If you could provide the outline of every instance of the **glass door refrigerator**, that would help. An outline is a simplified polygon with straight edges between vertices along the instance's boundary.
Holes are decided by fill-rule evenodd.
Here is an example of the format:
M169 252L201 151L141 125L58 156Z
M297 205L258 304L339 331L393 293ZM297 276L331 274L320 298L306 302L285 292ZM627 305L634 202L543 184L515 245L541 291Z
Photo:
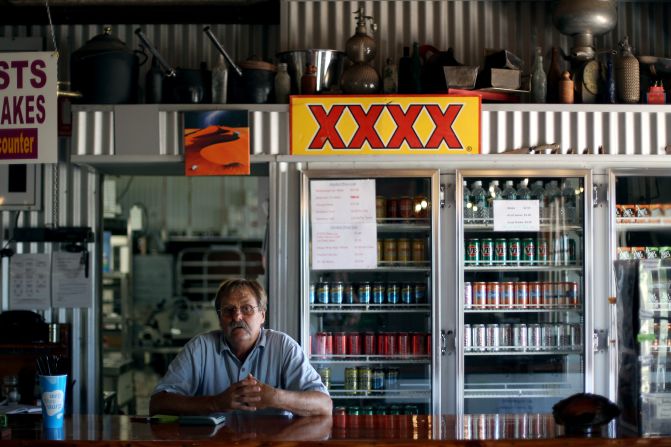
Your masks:
M671 182L671 175L666 171L646 169L642 170L610 171L611 221L611 258L615 259L614 278L617 308L616 312L618 349L613 374L617 374L617 400L622 411L621 420L622 426L645 436L671 435Z
M590 277L592 182L591 173L585 170L466 170L457 172L457 203L463 203L457 210L458 233L461 240L458 246L458 257L463 260L458 267L459 289L457 296L457 412L464 415L490 413L520 415L520 436L532 429L534 414L551 412L554 404L570 395L592 390L588 381L592 367L590 307Z
M439 367L435 354L438 342L435 338L438 288L436 247L438 243L437 204L440 189L438 171L417 170L339 171L314 169L304 172L301 185L302 305L301 327L303 348L329 390L334 403L334 415L411 414L432 414L438 406Z

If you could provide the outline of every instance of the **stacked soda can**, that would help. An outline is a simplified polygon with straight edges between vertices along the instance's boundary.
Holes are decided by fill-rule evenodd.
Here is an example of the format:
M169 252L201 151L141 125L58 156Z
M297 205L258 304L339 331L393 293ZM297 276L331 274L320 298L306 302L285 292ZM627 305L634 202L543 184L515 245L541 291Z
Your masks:
M321 358L333 356L386 356L390 357L405 356L425 357L431 354L431 334L418 332L318 332L311 339L311 355Z
M346 283L339 281L314 283L310 284L310 304L327 305L372 304L390 304L394 305L403 304L427 304L427 287L425 283L393 282L376 282Z
M381 391L388 390L397 389L399 385L399 368L390 368L363 366L345 368L344 377L344 387L345 391L351 394L374 394Z
M376 198L376 218L393 221L397 220L406 221L411 221L414 219L425 219L429 217L430 203L427 197L422 195L412 196L389 197L378 195Z
M378 239L378 254L377 258L378 262L398 264L402 264L419 263L427 261L426 243L426 239L388 238L386 239Z
M581 338L581 328L578 324L558 323L538 323L496 324L464 324L464 350L469 351L537 351L560 350L574 350L582 345Z
M556 424L551 415L536 413L525 413L521 414L463 414L463 440L519 439L539 439L554 438L563 434L563 427Z
M564 233L552 239L540 237L536 238L529 237L521 238L514 237L508 238L471 238L466 241L465 252L465 261L467 265L478 266L508 266L531 265L564 265L575 264L577 257L575 240Z
M578 283L574 281L559 282L541 281L526 282L522 281L506 281L502 282L464 282L464 309L516 309L539 308L575 308L579 306Z
M671 246L631 246L633 247L624 246L617 248L617 258L620 260L651 259L671 260Z

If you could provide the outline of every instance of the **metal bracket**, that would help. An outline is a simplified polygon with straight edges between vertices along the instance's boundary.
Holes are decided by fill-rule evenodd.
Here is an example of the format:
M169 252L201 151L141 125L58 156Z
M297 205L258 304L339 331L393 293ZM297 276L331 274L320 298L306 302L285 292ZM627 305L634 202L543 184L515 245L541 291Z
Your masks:
M445 207L445 195L446 185L442 184L440 186L440 194L439 201L441 210L442 209Z
M608 334L607 330L596 330L595 328L593 335L593 350L595 353L605 351L608 349Z

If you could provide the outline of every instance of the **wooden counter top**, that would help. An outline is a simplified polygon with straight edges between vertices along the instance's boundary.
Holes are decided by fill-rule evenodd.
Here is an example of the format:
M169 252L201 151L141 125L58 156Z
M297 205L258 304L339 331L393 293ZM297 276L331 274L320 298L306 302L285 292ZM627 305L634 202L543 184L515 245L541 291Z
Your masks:
M556 447L607 446L628 447L671 446L671 438L610 438L606 436L586 437L566 436L562 427L555 425L551 415L479 415L462 418L447 415L435 416L390 416L304 417L286 418L275 416L245 415L231 415L227 423L216 427L181 426L175 423L157 424L134 422L128 416L75 416L67 418L63 430L54 432L42 429L40 416L14 415L9 418L9 428L2 429L2 446L72 445L77 446L146 446L153 445L168 447L229 445L244 446L289 446L322 441L331 445L429 445L484 447L529 446L539 445Z

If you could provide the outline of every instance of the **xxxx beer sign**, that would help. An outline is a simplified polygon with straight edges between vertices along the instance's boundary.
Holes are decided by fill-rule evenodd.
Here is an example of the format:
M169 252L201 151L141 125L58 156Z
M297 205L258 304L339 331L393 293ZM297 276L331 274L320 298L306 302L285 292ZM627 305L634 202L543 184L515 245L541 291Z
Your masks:
M346 96L292 96L290 109L291 151L292 155L383 155L398 154L409 155L450 154L477 154L480 150L480 98L476 96L411 96L381 95L360 97Z

